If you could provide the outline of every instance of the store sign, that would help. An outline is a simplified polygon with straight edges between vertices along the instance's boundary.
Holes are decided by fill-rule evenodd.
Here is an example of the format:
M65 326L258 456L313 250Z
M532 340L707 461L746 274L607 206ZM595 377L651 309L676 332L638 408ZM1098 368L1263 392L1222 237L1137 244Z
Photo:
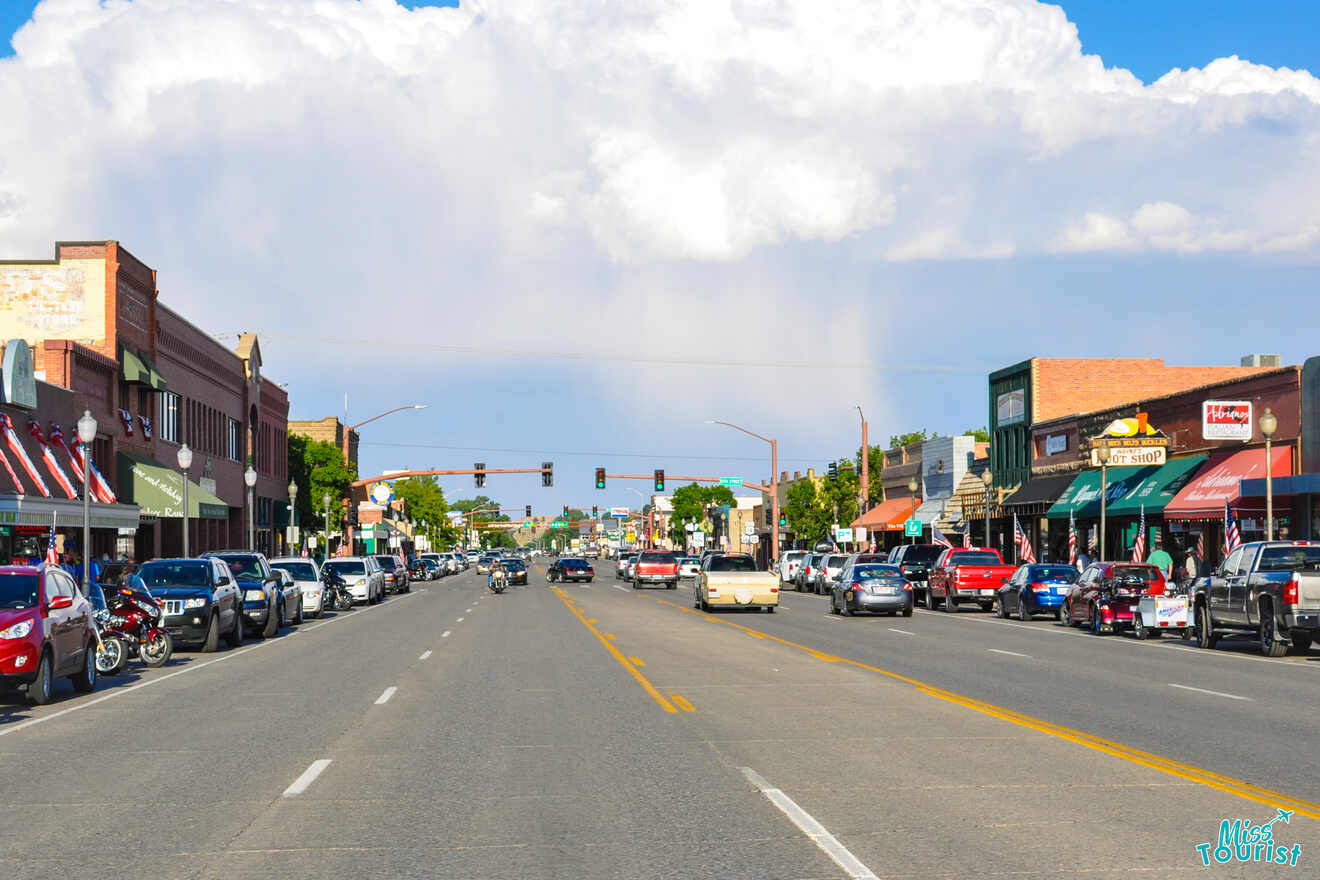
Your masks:
M998 426L1010 425L1023 421L1025 417L1025 392L1022 388L998 395L996 403L997 421Z
M1067 434L1055 434L1053 435L1047 435L1045 439L1045 455L1050 456L1062 453L1067 451L1069 447Z
M1249 441L1253 438L1252 401L1203 401L1202 437L1206 440L1228 440Z
M27 409L36 409L37 403L33 356L27 342L22 339L12 339L5 342L3 356L0 362L0 403Z
M1133 466L1158 466L1166 463L1167 451L1165 446L1111 446L1108 467ZM1090 453L1092 467L1100 467L1099 453L1098 449L1093 448Z

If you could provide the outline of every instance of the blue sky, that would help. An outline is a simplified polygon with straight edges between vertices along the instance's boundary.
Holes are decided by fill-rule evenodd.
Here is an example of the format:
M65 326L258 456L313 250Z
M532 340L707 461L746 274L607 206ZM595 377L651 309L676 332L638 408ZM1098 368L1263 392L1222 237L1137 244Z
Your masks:
M1303 0L1277 0L1252 4L1237 0L1070 0L1060 4L1077 27L1085 52L1101 55L1107 66L1124 66L1148 83L1174 67L1198 67L1216 58L1234 54L1257 63L1318 71L1317 56L1320 51L1320 4ZM11 54L10 36L30 18L38 0L0 0L0 57ZM457 0L411 0L403 6L459 6Z

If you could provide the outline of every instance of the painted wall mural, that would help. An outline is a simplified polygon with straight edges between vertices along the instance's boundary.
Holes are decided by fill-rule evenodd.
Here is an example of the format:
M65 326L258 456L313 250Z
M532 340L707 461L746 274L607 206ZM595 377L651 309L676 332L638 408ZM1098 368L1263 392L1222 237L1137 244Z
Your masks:
M88 343L104 342L105 336L105 260L65 260L53 265L0 265L0 338L22 338L29 341L50 338L71 339Z

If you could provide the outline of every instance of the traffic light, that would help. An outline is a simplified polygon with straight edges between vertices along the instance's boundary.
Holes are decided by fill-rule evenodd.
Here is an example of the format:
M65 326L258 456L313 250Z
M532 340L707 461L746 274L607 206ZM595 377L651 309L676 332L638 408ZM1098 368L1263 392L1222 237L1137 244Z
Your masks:
M592 510L592 518L594 519L599 518L599 509L597 505L593 505Z
M569 507L566 503L563 507L563 518L567 518L569 514Z
M598 490L602 490L606 488L606 468L600 467L595 470L595 488Z
M542 483L543 487L553 487L553 462L542 462Z
M828 470L829 478L830 482L837 482L838 476L838 465L836 461L831 461Z
M482 488L485 484L486 476L484 472L486 467L484 463L478 462L474 464L474 469L477 473L474 474L475 488Z
M665 488L665 473L663 469L656 469L654 472L654 488L656 492L663 492Z
M781 513L779 517L779 527L786 527L787 523L785 514Z
M525 518L530 518L532 515L532 507L530 504L525 506Z

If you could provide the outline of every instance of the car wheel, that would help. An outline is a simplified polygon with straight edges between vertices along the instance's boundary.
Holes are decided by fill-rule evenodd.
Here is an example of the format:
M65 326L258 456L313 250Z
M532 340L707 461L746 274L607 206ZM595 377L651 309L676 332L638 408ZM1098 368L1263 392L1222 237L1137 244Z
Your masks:
M1288 643L1283 639L1279 637L1272 607L1267 602L1260 606L1260 645L1262 654L1269 657L1280 657L1286 655L1288 648Z
M1216 646L1218 639L1217 634L1213 632L1212 624L1208 609L1204 603L1197 607L1196 618L1195 638L1199 648L1212 649Z
M830 604L830 613L838 615L840 613L835 596L831 593Z
M1089 623L1092 633L1097 636L1104 636L1104 631L1102 617L1097 606L1093 602L1089 607Z
M243 636L241 615L235 611L233 627L230 632L226 637L226 643L231 650L241 646Z
M946 595L943 605L945 613L955 613L958 605L951 595Z
M1065 622L1064 609L1062 605L1055 611L1056 621L1061 622Z
M81 693L87 693L94 690L97 676L96 653L94 646L90 642L84 652L85 656L82 670L70 678L75 690Z
M936 600L932 590L928 586L925 595L925 605L926 609L932 611L936 609Z
M1003 619L1007 619L1008 615L1006 607L1002 597L997 597L994 601L994 611L997 617Z
M855 612L854 610L848 606L846 596L842 600L841 614L844 616L854 616Z
M315 610L311 615L312 619L317 619L321 618L325 610L325 596L323 592Z
M773 614L776 610L776 606L766 606L765 609L767 613Z
M207 632L201 647L201 653L211 653L216 651L219 638L219 630L218 617L214 614L212 614L209 621Z
M903 608L902 615L904 617L912 617L913 613L913 608L910 606Z
M677 589L677 581L672 581L667 583L667 589L672 590Z
M631 587L634 591L640 589L640 584L638 581L634 580L631 585Z
M595 578L589 577L586 580L588 584L592 583L594 579Z
M29 701L35 705L45 705L51 701L53 688L52 671L49 652L43 651L40 658L36 678L28 687L27 696Z
M301 625L304 621L304 613L302 600L300 595L296 608L296 615L293 621L294 625Z
M1027 609L1026 602L1019 596L1019 603L1017 611L1018 621L1027 622L1032 619L1032 614Z
M267 620L260 633L260 638L269 638L275 636L279 630L278 606L268 609Z

